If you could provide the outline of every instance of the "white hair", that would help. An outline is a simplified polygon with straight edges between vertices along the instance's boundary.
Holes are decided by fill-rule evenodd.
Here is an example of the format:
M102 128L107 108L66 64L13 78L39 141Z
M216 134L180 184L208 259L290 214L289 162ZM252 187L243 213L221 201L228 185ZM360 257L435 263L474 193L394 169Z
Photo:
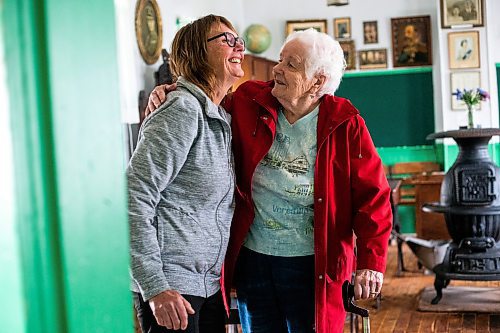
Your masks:
M280 52L281 52L286 44L293 40L298 40L301 44L305 45L307 50L305 66L306 74L309 79L317 75L321 75L325 76L325 82L322 88L316 93L320 97L326 94L334 95L340 84L346 65L342 48L338 42L328 35L311 28L306 30L294 32L288 36L283 45Z

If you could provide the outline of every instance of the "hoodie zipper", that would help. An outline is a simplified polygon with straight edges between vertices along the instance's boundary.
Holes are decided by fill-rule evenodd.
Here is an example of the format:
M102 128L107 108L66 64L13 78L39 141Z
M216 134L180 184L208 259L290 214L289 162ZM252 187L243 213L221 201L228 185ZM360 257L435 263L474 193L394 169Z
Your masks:
M228 189L226 193L217 206L215 213L215 220L217 228L219 232L220 239L219 244L219 249L214 263L205 271L204 278L205 294L205 298L208 298L207 281L206 281L208 273L214 269L217 265L221 256L223 240L223 236L221 228L219 222L218 215L219 209L221 205L226 199L231 191L231 187L235 187L235 178L232 161L231 160L232 155L231 150L232 132L231 127L228 123L226 117L223 117L223 127L227 127L226 128L228 134L226 142L226 150L229 173L229 177L230 181Z

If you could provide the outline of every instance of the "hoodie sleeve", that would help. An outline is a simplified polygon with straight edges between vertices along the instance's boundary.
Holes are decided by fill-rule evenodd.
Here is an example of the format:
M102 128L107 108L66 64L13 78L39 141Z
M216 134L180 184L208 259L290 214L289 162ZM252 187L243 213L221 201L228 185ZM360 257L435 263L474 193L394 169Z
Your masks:
M392 214L390 204L390 189L384 172L382 163L374 145L364 121L358 114L351 129L353 141L351 143L351 177L353 212L353 228L356 235L357 259L357 269L369 269L381 272L385 272L389 236L392 228Z
M156 207L160 199L161 192L169 185L179 172L186 160L191 147L197 135L198 129L198 112L201 108L198 101L172 96L168 101L148 118L144 122L140 132L138 143L127 169L130 238L131 266L132 278L136 281L145 300L149 299L165 290L170 288L163 272L163 266L157 236L157 231L154 222Z

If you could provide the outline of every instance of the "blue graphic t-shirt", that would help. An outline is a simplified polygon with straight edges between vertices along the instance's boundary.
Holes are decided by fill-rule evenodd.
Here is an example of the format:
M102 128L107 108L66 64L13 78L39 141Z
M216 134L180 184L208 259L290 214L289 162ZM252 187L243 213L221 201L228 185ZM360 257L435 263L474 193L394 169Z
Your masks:
M257 167L253 179L253 184L252 194L255 206L255 218L245 241L244 246L254 251L265 254L286 257L310 255L314 254L313 236L314 170L317 149L316 134L319 106L317 108L291 125L280 110L279 114L275 139L268 153Z

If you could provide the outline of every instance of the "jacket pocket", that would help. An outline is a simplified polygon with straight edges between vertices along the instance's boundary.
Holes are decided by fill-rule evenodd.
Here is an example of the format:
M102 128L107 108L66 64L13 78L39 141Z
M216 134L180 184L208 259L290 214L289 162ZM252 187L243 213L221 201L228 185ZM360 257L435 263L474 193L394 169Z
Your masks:
M353 266L349 264L350 260L344 255L340 255L337 260L336 263L332 263L332 264L329 268L326 273L326 278L328 283L337 282L342 282L346 280L352 281L351 280L352 271L351 266Z
M204 273L208 267L208 263L215 254L214 245L206 235L203 229L197 221L186 213L172 208L164 208L159 209L158 224L158 242L161 250L162 264L170 269L174 267L181 270L199 273Z

